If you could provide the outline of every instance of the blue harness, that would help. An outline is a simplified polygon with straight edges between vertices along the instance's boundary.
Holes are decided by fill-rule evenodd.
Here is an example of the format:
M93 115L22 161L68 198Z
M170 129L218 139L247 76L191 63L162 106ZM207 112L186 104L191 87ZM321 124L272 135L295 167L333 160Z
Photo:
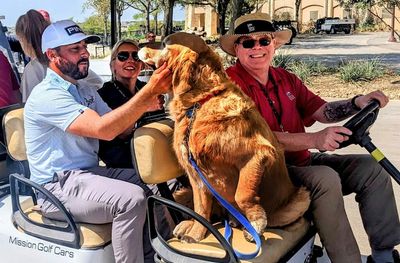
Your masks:
M256 244L256 250L251 253L242 253L234 249L235 254L239 259L246 260L251 259L257 256L260 250L262 242L260 237L254 228L250 223L245 216L244 216L233 206L228 202L213 188L199 168L195 160L194 159L189 147L189 142L190 132L192 128L193 123L195 119L197 110L201 107L201 103L197 103L186 111L186 115L189 119L189 124L185 134L184 143L187 149L188 153L188 159L190 163L195 170L198 174L203 182L214 196L232 216L236 218L242 225L252 236ZM227 220L225 220L225 230L224 237L229 243L232 235L232 229Z

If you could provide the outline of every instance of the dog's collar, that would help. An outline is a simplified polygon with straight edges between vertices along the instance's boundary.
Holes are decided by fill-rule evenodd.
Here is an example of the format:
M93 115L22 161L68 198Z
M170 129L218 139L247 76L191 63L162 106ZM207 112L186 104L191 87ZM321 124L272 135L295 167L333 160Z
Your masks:
M197 102L191 107L187 109L186 114L186 115L188 118L192 118L193 114L194 113L195 113L197 109L198 109L204 104L212 98L217 95L221 93L220 89L219 91L216 91L208 95L204 98Z

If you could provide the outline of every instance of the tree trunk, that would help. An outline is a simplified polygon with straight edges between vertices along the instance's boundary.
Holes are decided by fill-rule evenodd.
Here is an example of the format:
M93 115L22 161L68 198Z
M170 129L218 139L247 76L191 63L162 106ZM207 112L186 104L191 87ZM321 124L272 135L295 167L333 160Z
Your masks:
M392 12L391 25L390 36L388 40L390 42L396 42L396 39L394 35L395 31L394 26L395 28L395 7L397 7L393 4L391 8L392 9L391 12L392 10L391 14Z
M103 28L104 30L104 36L103 45L107 45L109 44L108 42L107 31L108 33L107 17L106 15L103 19L104 24Z
M148 9L147 7L146 14L146 28L147 32L151 31L150 24L150 14Z
M155 34L158 35L159 35L158 26L158 16L156 12L155 15L153 17L155 24Z
M300 32L300 27L299 14L301 2L301 0L296 0L295 5L295 10L296 8L295 13L296 25L297 29L296 27L297 32Z
M164 26L162 35L163 37L167 36L172 33L173 15L173 8L175 1L176 0L169 0L166 2L169 4L165 7L164 14Z
M242 15L243 15L241 10L243 10L243 1L245 0L233 0L232 3L232 9L234 10L232 16L230 24L230 28L229 30L233 32L234 28L234 21L239 17Z
M218 21L219 26L218 27L218 32L220 35L224 35L226 33L225 29L225 25L227 9L230 0L220 0L217 5Z

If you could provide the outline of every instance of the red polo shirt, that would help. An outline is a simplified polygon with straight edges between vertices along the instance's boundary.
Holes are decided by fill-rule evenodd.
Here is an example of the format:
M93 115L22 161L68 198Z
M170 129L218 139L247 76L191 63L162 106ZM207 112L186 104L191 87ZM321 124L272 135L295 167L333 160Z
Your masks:
M294 75L281 68L270 67L269 71L276 84L277 88L274 88L272 81L268 81L267 86L262 85L247 72L238 61L235 65L225 70L229 76L255 103L259 111L270 127L274 131L281 131L277 116L274 114L265 94L261 89L266 89L272 101L274 106L281 118L282 125L285 132L294 133L305 133L305 126L310 127L315 121L311 117L315 111L327 102L313 93L303 84L301 80ZM308 150L293 152L285 152L287 164L302 166L309 164L310 154Z

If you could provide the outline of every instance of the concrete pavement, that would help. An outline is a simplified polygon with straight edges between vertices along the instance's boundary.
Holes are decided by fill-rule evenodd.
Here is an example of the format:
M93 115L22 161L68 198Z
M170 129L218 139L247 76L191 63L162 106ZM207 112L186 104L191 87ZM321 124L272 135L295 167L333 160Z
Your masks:
M399 130L400 118L400 100L393 100L384 108L380 110L378 117L370 132L371 140L398 169L400 168L400 152L399 148L400 144L400 134ZM353 194L345 197L345 203L346 211L361 252L364 256L364 260L366 260L366 256L370 254L370 249L367 236L364 231L357 204L355 201L355 195ZM348 147L334 152L346 154L349 153L368 153L366 150L357 145L352 145ZM400 212L400 187L393 179L392 181L399 214ZM311 132L320 130L330 125L318 123L306 130ZM317 262L321 263L330 262L325 258ZM396 247L400 252L400 245Z
M330 66L338 65L342 61L360 59L369 59L378 58L384 64L396 71L400 73L400 42L387 42L390 32L367 32L347 35L341 33L330 35L325 34L300 35L299 37L295 38L292 45L286 45L281 48L279 52L283 52L292 55L296 58L318 60Z

